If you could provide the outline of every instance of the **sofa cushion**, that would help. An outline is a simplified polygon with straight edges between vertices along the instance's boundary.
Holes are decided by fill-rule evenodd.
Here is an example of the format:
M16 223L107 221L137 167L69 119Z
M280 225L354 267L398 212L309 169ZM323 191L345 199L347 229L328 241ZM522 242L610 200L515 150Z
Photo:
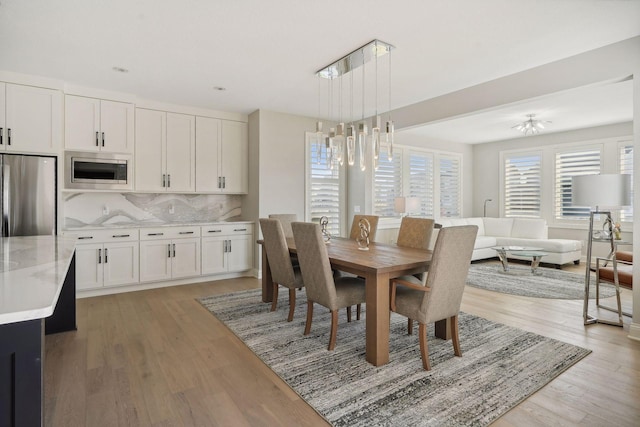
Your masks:
M485 235L485 231L483 218L477 217L473 217L475 218L468 218L466 223L470 225L474 225L478 226L478 229L477 236L483 236Z
M510 237L513 224L513 218L492 218L486 217L483 218L484 226L484 233L486 236L505 237Z
M474 246L474 249L489 248L497 245L497 241L496 237L490 236L477 236L476 239Z
M511 237L519 238L542 239L548 238L546 222L544 219L526 218L514 218L513 225L511 232Z
M555 253L561 253L575 251L580 251L582 248L582 242L578 240L558 239L526 239L511 237L500 237L496 239L497 241L497 245L512 246L527 246L539 248L544 251Z

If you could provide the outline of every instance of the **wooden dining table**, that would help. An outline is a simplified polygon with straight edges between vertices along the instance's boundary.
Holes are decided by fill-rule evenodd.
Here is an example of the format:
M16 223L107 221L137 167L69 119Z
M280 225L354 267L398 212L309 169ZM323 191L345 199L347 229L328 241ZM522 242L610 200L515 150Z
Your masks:
M402 247L395 245L376 243L371 243L367 251L359 250L356 241L343 238L332 238L326 246L332 268L365 278L366 287L366 360L376 366L384 365L389 362L389 304L390 290L389 283L390 279L405 275L421 273L427 270L431 260L432 251ZM266 253L263 249L262 254L262 302L271 302L273 298L273 282ZM446 339L450 338L446 322L436 324L437 336ZM287 238L287 244L291 254L295 254L297 250L293 238Z

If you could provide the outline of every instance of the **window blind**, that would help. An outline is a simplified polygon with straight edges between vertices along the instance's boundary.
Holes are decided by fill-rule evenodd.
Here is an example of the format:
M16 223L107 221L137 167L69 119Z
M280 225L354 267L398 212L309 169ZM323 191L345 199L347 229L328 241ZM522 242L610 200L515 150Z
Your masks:
M460 159L456 157L441 156L439 160L440 190L440 217L460 217L461 203L461 180Z
M401 148L395 148L393 158L390 162L386 153L379 155L378 169L374 171L374 214L383 217L393 217L398 215L394 210L395 202L395 198L403 195L402 190L402 159L403 155Z
M409 152L409 186L408 197L416 197L420 199L420 212L417 212L416 215L433 218L434 214L434 205L433 200L434 198L433 155L427 153L417 152Z
M630 143L619 146L619 170L621 174L627 174L631 175L631 187L630 192L631 206L623 209L620 212L620 220L626 222L633 222L633 145Z
M325 144L314 139L310 144L310 184L308 188L308 210L312 222L318 222L323 215L329 219L328 230L332 235L340 236L340 222L342 215L343 205L340 193L342 176L341 169L338 165L334 165L333 169L327 168L327 157ZM318 150L318 144L320 144L320 150Z
M539 218L541 215L541 187L542 183L541 168L541 154L536 153L534 154L515 154L507 156L504 161L504 213L505 217L528 217Z
M600 173L601 167L601 151L598 147L592 149L588 149L556 153L555 170L555 215L556 219L585 219L589 217L590 208L572 206L572 177L576 176L596 174Z

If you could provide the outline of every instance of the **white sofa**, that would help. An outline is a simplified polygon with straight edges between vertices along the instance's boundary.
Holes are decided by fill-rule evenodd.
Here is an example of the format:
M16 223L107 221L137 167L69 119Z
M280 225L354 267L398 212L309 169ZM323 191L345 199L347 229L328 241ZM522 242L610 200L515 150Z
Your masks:
M476 260L497 257L496 251L490 248L496 246L526 246L537 247L548 253L540 262L554 264L559 267L564 264L572 262L579 265L582 248L582 242L578 240L558 239L549 239L547 226L545 219L477 217L479 218L442 218L436 222L443 227L462 225L478 225L478 232L473 253L472 260ZM508 258L531 260L531 257L522 257L509 253Z

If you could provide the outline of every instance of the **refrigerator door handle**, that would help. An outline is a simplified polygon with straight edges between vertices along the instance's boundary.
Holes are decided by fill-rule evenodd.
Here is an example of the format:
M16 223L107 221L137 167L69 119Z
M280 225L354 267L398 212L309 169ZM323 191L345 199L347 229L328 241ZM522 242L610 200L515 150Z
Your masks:
M3 214L2 223L2 236L9 237L10 203L10 187L9 183L10 175L10 166L5 162L3 157L1 164L2 166L2 216Z

